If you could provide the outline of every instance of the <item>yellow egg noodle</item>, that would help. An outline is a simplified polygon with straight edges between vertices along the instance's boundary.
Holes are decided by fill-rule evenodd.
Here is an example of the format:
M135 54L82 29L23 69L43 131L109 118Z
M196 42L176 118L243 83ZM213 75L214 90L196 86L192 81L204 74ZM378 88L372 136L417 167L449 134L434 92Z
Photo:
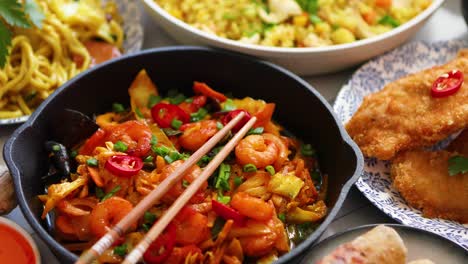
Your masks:
M57 88L72 77L85 70L90 66L92 60L89 53L84 44L88 40L100 39L121 49L124 38L124 34L116 5L109 1L104 6L100 0L36 0L44 12L45 18L40 29L36 28L25 29L19 28L12 28L13 38L9 57L4 68L0 70L0 119L11 118L28 115L46 98ZM78 57L83 60L78 66L74 59Z

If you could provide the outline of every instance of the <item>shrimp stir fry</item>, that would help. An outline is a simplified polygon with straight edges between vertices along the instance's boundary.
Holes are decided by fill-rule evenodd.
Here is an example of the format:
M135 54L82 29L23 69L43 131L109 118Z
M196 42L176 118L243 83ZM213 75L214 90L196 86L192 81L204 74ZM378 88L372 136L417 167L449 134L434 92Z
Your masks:
M312 146L289 136L284 136L282 127L271 120L276 105L252 98L232 99L200 82L194 82L194 96L188 97L176 91L169 91L167 95L160 95L156 86L143 69L129 88L130 106L114 103L112 112L97 115L96 121L100 128L84 141L68 150L72 166L70 175L48 186L46 193L38 197L45 204L43 218L53 216L55 235L68 249L80 254L105 234L190 156L239 113L244 112L246 117L212 150L195 165L119 240L98 259L99 263L120 263L158 219L198 176L234 133L253 116L257 117L256 124L236 147L234 152L226 158L208 182L202 185L197 192L144 254L144 262L149 264L162 263L225 263L230 264L257 261L268 264L289 251L311 233L316 225L328 213L325 202L327 177L319 171L315 152Z

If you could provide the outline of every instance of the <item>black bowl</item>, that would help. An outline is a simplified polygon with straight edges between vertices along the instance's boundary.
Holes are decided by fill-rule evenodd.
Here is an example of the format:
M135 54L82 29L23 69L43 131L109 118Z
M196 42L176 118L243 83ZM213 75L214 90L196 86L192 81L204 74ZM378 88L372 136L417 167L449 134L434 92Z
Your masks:
M36 196L44 192L44 186L40 178L47 173L47 154L43 147L44 142L51 139L54 129L61 125L57 121L57 113L66 108L74 109L89 115L106 112L110 109L113 102L129 102L127 90L133 79L140 70L145 68L162 92L175 87L184 92L189 93L194 80L206 82L222 92L230 92L236 97L249 96L276 103L277 107L274 118L300 138L313 144L317 150L322 172L329 174L329 180L327 204L330 208L328 215L317 229L300 245L279 259L278 263L285 263L297 258L320 236L339 210L350 188L359 176L363 166L363 158L358 148L352 141L332 111L331 107L321 95L300 78L284 69L269 63L252 59L243 55L197 47L173 47L149 50L136 54L126 56L111 62L105 63L82 74L65 84L46 100L35 112L28 121L15 131L4 147L4 157L14 179L16 193L21 208L28 222L62 262L67 263L73 262L78 257L64 248L49 234L46 223L40 217L43 206Z

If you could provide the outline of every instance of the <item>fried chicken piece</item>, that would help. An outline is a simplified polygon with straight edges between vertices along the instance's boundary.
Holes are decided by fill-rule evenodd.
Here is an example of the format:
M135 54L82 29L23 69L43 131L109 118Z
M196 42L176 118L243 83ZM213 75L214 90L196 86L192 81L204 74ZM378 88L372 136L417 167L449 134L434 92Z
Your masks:
M393 184L409 204L414 207L422 210L425 217L434 218L441 218L453 220L463 223L468 223L468 173L449 176L448 169L448 162L449 158L458 154L458 152L453 153L445 150L431 152L422 150L404 152L400 154L393 160L391 168L391 176L393 179Z
M398 152L431 145L468 126L468 50L462 50L457 58L446 64L422 71L408 76L387 85L380 91L365 97L363 102L346 127L349 134L358 145L366 156L387 160L392 159ZM457 68L464 73L464 82L459 91L450 96L442 98L432 98L431 93L431 88L434 81L441 75Z

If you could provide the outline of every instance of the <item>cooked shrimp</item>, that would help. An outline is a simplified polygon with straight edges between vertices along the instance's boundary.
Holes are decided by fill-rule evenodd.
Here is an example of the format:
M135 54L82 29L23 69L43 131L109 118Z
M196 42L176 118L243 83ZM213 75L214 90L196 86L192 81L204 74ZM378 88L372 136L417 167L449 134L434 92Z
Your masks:
M114 142L121 141L127 145L128 147L127 153L136 156L143 156L149 152L151 146L150 144L152 136L151 130L145 125L138 121L132 120L123 123L116 126L109 126L105 128L107 131L108 136L108 140Z
M110 228L116 224L133 209L133 205L128 201L122 198L118 197L112 197L100 203L98 203L91 213L90 218L90 227L91 231L95 236L100 237L104 236L108 232Z
M252 164L259 168L263 168L269 165L273 164L278 160L279 156L280 149L277 144L276 140L272 140L273 137L277 138L270 134L264 134L260 135L252 135L248 136L239 142L235 149L235 153L237 160L241 165Z
M186 149L191 151L195 151L199 148L213 136L217 133L218 129L217 128L217 122L214 120L204 120L199 122L186 124L182 127L183 133L179 138L179 142L182 147Z
M183 180L176 183L164 196L162 200L166 202L172 202L176 200L182 193L186 189L183 185L184 180L190 184L192 182L201 174L201 169L195 164L184 176ZM168 177L171 174L180 166L182 165L184 161L178 160L163 168L160 178L161 181ZM200 187L199 192L205 190L207 186L206 182ZM195 195L191 200L192 202L198 198L198 195Z
M260 221L266 221L271 219L273 212L273 208L266 202L259 198L251 196L246 193L242 192L237 192L232 198L231 205L234 209L238 210L241 214Z
M272 134L266 133L262 135L266 141L270 141L274 143L278 148L279 149L278 153L278 157L274 164L275 169L280 169L285 161L288 159L289 152L287 144L283 139L279 137Z
M277 237L276 233L272 230L268 233L263 235L257 236L251 236L243 237L239 238L243 251L246 255L251 256L261 256L266 254L272 250L275 244Z

